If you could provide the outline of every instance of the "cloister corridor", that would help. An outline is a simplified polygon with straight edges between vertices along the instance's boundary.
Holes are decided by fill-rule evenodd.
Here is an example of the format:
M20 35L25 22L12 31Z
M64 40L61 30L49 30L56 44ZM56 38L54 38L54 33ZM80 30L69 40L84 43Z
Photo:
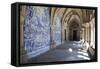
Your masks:
M87 51L82 50L82 46L79 41L67 41L57 47L50 50L46 52L45 53L38 56L34 58L31 58L29 61L29 63L37 62L35 63L42 62L49 62L62 61L71 61L75 60L73 61L84 60L90 60L90 58L87 52Z
M91 60L95 59L95 47L96 49L95 42L95 31L96 33L95 25L96 21L95 16L96 11L94 9L84 8L76 8L52 7L47 7L41 6L43 7L37 6L21 6L20 9L20 62L21 64L28 63L48 62L59 61L74 61L87 60Z

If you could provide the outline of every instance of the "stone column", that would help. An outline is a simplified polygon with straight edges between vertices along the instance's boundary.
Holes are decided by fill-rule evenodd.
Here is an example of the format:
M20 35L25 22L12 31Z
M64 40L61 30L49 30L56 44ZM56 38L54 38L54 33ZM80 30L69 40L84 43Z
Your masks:
M85 41L87 41L87 28L85 23L85 29L84 32L85 30L84 38L85 36Z
M80 34L80 39L84 37L82 37L83 35L83 30L81 30L83 29L79 30ZM79 37L79 34L78 35Z
M89 25L87 28L87 41L89 44Z
M91 45L91 24L89 24L89 45Z
M84 33L84 39L86 42L86 28L85 26Z
M81 35L82 39L86 40L84 38L84 28L82 28L82 37Z
M86 28L84 26L84 42L86 39Z
M90 28L90 22L88 25L88 42L90 46L90 35L91 37Z
M88 43L88 27L86 22L86 40Z
M93 47L95 47L95 18L93 18Z
M65 27L67 27L66 30L66 39L68 42L68 26Z
M93 44L93 25L91 21L91 47Z
M56 47L55 38L55 25L51 25L51 48L55 48Z
M64 29L62 25L61 33L62 35L61 34L62 38L62 41L60 42L64 43Z

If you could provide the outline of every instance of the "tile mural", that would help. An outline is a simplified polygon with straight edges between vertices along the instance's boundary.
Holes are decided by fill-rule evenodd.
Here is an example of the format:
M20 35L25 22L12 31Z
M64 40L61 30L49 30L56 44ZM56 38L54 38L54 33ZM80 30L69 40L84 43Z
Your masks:
M55 32L56 30L55 34L56 38L55 37L56 46L60 45L61 43L61 26L60 17L58 15L56 18L56 25L55 28L56 28Z
M28 58L34 57L40 54L49 50L50 46L50 21L49 10L48 9L50 8L46 7L40 7L32 6L28 6L27 9L27 15L25 19L24 30L24 45L25 43L24 47L25 45L25 49L27 53L27 55L30 57Z
M29 58L34 57L41 54L42 53L43 53L49 50L50 48L50 19L49 8L47 7L42 7L32 6L28 6L27 9L27 15L25 19L24 30L24 43L25 49ZM57 46L61 44L61 25L60 18L61 17L57 16L56 20L55 33L56 38L55 36L56 47Z

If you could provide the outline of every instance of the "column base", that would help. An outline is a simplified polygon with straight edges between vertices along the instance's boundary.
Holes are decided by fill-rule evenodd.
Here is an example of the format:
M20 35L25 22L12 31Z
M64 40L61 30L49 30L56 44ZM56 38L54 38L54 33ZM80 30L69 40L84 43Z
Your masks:
M56 43L54 42L52 42L51 45L51 49L56 47Z

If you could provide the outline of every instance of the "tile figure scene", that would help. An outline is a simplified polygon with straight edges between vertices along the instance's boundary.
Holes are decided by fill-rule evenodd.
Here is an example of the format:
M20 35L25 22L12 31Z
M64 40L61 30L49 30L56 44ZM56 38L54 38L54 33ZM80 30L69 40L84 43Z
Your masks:
M95 58L94 55L95 57L95 10L93 9L88 9L70 8L63 8L53 7L35 6L26 6L24 5L20 7L20 62L21 64L30 63L48 62L65 61L74 61L87 60L91 60Z

